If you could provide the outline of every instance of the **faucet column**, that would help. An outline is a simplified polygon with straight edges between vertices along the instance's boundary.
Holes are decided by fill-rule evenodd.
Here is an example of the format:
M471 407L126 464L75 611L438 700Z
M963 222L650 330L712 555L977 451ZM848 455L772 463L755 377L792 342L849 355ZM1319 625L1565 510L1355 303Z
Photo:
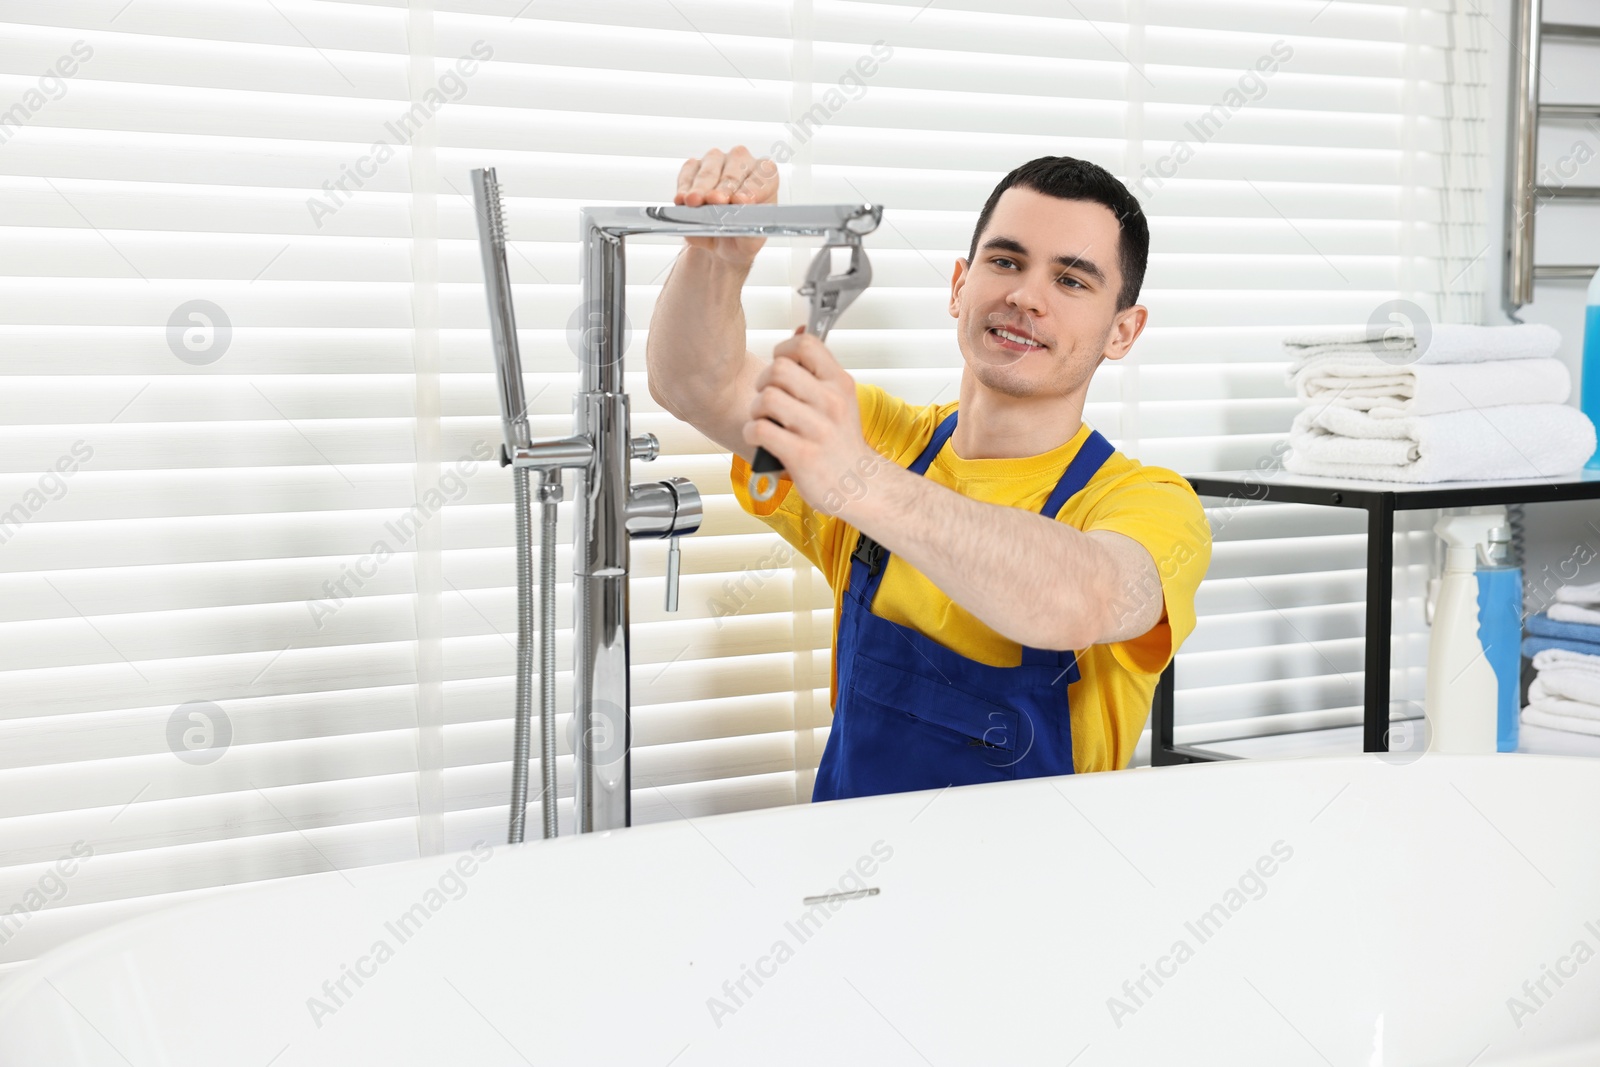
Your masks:
M575 797L578 833L629 826L630 677L628 575L630 561L626 516L629 447L627 397L619 393L585 393L580 396L580 416L595 446L594 460L586 472L577 502L574 546L575 674L574 696L576 776Z
M631 743L628 629L629 537L625 518L629 491L630 429L627 396L622 392L625 265L623 238L604 232L585 211L580 216L583 233L582 291L584 315L581 346L582 390L577 400L577 434L593 443L592 459L582 473L575 509L574 559L575 648L574 652L575 812L578 833L626 827L631 822L629 750Z

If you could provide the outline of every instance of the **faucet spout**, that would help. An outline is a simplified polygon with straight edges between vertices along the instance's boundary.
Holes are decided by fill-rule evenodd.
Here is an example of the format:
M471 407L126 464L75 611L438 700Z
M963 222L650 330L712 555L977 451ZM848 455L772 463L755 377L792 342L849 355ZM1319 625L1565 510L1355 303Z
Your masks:
M670 205L639 207L592 207L582 209L580 226L586 234L591 228L618 237L636 234L668 234L678 236L823 236L831 243L845 244L875 230L881 221L883 205L867 204L803 205L759 205L705 205L697 207Z
M591 393L622 392L624 334L625 236L645 234L683 236L822 236L828 245L859 245L864 234L875 231L882 219L883 205L860 203L823 205L708 205L693 207L674 205L585 207L580 210L580 235L583 241L582 262L583 306L587 327L583 332L582 390Z

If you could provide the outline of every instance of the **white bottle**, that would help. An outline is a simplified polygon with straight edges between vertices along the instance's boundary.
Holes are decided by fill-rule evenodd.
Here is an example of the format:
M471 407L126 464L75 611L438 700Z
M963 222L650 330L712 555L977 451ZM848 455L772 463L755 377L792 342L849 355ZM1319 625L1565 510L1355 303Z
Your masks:
M1478 546L1489 542L1491 529L1504 524L1504 513L1447 516L1436 523L1435 531L1447 544L1445 568L1434 613L1430 639L1424 710L1429 732L1428 752L1493 754L1497 749L1497 677L1480 641L1477 569Z

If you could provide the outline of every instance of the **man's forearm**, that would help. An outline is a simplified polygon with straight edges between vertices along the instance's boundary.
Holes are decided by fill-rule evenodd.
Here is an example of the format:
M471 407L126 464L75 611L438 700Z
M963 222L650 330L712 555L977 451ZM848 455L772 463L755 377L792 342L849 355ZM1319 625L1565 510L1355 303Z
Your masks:
M654 306L646 348L650 394L673 414L689 419L706 406L720 402L732 387L747 355L746 328L740 294L750 266L735 267L704 248L685 247L672 267Z
M1116 620L1116 562L1105 547L1089 535L1054 520L1016 508L978 502L887 462L878 465L860 496L840 510L839 516L915 567L947 595L995 631L1024 645L1052 649L1080 649L1100 641Z

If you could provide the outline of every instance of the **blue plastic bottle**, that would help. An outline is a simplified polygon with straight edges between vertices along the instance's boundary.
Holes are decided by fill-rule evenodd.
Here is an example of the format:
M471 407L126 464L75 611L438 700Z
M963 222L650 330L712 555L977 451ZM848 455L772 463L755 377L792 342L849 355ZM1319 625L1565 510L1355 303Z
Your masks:
M1580 395L1580 408L1596 425L1600 427L1600 271L1597 271L1588 288L1581 370ZM1589 461L1587 467L1591 469L1600 469L1600 447Z
M1479 637L1486 658L1494 671L1497 685L1497 751L1514 752L1518 744L1523 597L1522 570L1510 562L1510 529L1503 526L1492 531L1487 546L1480 546L1477 571Z

